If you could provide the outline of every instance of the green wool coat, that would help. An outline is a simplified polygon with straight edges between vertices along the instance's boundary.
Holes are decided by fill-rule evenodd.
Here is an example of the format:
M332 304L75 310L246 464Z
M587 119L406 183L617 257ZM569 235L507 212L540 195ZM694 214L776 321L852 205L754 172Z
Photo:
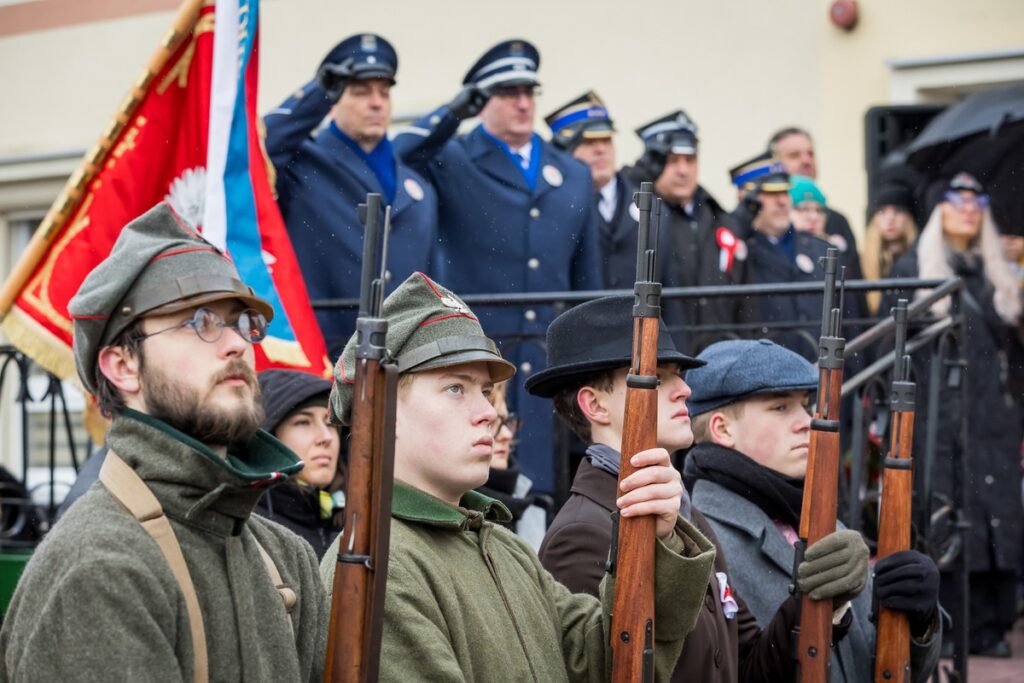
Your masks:
M107 443L140 475L160 502L181 545L203 613L211 681L319 681L322 674L328 609L312 547L282 526L250 514L263 489L253 483L296 470L297 456L263 431L247 445L246 454L222 458L189 437L148 416L127 409L114 419ZM156 542L98 481L67 513L41 543L26 568L0 632L0 681L193 681L193 651L185 600ZM294 632L289 626L284 604L259 555L254 538L271 554L284 582L299 598L291 610Z
M511 518L502 504L472 491L463 496L459 509L412 487L395 482L390 552L381 661L381 680L407 683L413 681L470 681L476 683L524 681L555 683L562 681L607 681L610 670L608 623L615 581L608 579L602 584L602 600L583 594L573 594L542 568L534 551L510 531L491 522ZM715 554L713 546L690 524L681 518L669 545L658 542L656 565L656 679L667 681L682 648L685 636L693 629L706 590ZM320 567L326 587L332 587L338 539Z

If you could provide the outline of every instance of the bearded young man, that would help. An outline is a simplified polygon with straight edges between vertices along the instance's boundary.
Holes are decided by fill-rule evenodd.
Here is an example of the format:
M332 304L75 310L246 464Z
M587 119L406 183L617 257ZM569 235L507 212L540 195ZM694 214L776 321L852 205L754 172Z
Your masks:
M327 609L313 550L289 530L250 514L265 487L301 470L301 460L258 426L263 416L255 373L253 345L263 339L274 309L241 282L233 263L162 203L125 227L108 258L92 271L68 306L74 320L74 354L80 379L112 422L106 439L109 450L99 481L75 504L40 544L19 583L0 633L0 679L26 681L141 679L291 681L321 679Z

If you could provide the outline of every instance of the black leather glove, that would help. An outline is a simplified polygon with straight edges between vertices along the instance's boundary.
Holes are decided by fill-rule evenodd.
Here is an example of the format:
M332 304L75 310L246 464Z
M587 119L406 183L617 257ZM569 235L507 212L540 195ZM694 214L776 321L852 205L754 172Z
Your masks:
M747 192L739 202L733 214L744 233L749 234L752 229L753 222L761 210L762 204L758 198L756 192Z
M341 97L349 76L348 64L339 64L323 63L319 68L316 77L317 82L324 91L331 102L336 102Z
M481 89L472 83L464 86L454 98L447 105L450 112L459 120L463 120L478 115L487 102L490 96L486 91Z
M874 570L874 596L880 606L905 613L908 617L912 634L919 637L926 633L934 618L938 607L939 572L933 560L923 553L911 550L894 553L878 561Z

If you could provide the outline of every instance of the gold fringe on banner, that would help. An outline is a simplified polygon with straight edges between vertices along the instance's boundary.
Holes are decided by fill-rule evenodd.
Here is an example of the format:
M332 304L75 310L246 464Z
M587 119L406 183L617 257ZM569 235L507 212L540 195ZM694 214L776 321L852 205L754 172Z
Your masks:
M55 376L62 378L77 377L72 349L18 307L13 307L0 325L11 343L40 366Z

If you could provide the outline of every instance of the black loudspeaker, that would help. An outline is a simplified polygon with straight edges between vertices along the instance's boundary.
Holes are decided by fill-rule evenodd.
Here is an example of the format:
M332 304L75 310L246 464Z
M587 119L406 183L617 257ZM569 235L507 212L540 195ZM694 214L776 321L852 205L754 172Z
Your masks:
M913 140L934 117L946 108L946 105L920 104L922 105L893 105L872 107L865 113L865 159L869 199L879 171L887 161L902 161L900 150Z

